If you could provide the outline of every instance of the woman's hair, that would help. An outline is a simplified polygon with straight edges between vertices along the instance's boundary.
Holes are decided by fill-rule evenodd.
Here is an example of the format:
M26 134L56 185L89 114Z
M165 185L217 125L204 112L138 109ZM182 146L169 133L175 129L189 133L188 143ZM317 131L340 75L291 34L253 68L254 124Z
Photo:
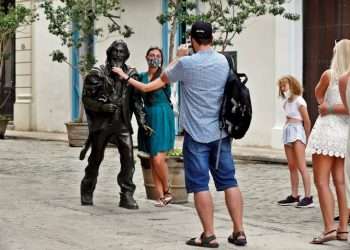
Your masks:
M330 68L336 79L339 79L340 76L349 71L350 71L350 40L348 39L343 39L341 40L335 44L333 51L333 55L331 63Z
M152 78L153 79L149 79L152 81L160 76L162 72L163 62L163 54L162 50L158 47L157 46L153 46L149 48L146 53L146 57L148 56L150 52L154 50L158 50L160 52L161 56L161 64Z
M279 96L285 98L285 96L283 92L281 90L281 85L284 83L288 83L290 91L293 95L297 95L298 96L302 95L303 91L303 88L298 80L294 77L290 75L287 75L280 78L277 83L279 88Z

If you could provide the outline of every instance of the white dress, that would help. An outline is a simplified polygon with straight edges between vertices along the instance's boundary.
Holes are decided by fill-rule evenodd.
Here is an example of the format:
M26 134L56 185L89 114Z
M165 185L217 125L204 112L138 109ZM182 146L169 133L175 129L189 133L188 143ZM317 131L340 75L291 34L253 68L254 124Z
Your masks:
M349 128L349 116L340 114L330 114L323 116L318 116L310 135L307 147L307 151L311 152L311 154L320 154L344 158L347 153L348 132ZM325 95L325 101L330 105L340 104L342 103L339 91L339 87L338 80L331 76L331 80Z

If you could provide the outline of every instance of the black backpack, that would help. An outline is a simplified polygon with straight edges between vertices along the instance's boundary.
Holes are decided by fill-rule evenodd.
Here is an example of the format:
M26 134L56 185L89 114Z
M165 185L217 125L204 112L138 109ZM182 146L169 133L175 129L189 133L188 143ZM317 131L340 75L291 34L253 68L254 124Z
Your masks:
M248 129L250 125L252 117L252 109L250 96L249 89L245 85L248 80L246 74L242 73L237 73L233 65L232 59L229 55L225 55L230 67L229 73L225 87L223 100L220 113L220 124L221 128L225 129L229 136L235 139L240 139L244 136Z

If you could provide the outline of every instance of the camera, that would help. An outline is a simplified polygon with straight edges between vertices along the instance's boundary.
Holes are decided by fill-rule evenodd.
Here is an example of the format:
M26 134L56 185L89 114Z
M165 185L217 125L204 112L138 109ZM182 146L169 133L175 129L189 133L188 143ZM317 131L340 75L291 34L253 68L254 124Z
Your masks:
M193 48L191 43L189 42L186 43L188 50L188 54L190 57L193 53Z

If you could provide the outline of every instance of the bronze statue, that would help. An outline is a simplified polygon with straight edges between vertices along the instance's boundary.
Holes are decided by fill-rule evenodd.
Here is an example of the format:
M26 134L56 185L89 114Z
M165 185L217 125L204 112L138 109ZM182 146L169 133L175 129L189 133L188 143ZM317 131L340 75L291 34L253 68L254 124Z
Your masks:
M130 55L127 45L124 41L119 40L113 42L106 51L107 57L106 64L97 68L93 68L86 77L84 81L83 95L82 99L86 112L89 129L89 137L85 146L79 158L84 158L87 149L91 144L91 151L85 171L85 175L81 182L81 205L93 205L93 193L96 185L99 167L103 159L105 148L109 142L113 143L117 146L120 156L120 160L121 168L117 178L120 189L120 201L119 206L129 209L138 209L138 206L133 197L135 189L135 185L132 180L135 168L134 163L132 138L131 136L133 132L131 124L132 113L135 114L138 124L148 132L153 131L145 123L145 116L141 94L132 87L122 82L116 74L112 72L112 67L116 66L120 67L131 77L137 79L138 75L136 70L124 64Z

